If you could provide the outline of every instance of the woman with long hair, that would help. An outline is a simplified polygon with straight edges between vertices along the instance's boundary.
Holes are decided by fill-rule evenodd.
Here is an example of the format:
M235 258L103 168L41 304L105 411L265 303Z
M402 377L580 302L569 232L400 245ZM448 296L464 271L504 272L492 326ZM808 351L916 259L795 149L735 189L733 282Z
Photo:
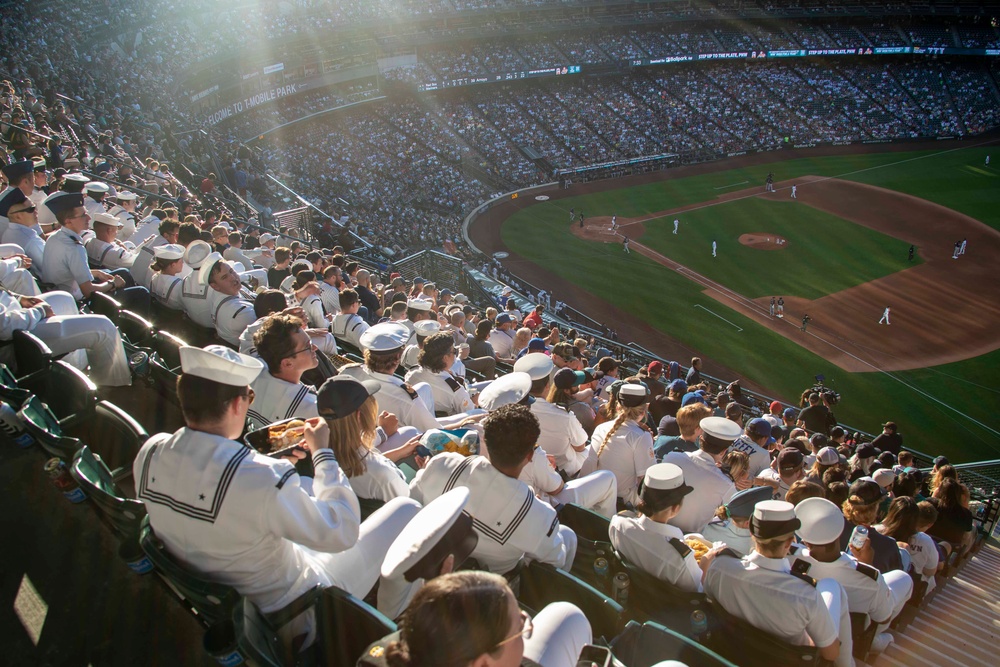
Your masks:
M966 486L957 480L945 477L936 488L930 501L938 511L937 519L927 532L936 539L947 541L960 548L970 546L974 535L974 527L973 516L968 507L969 492Z
M387 501L398 496L409 497L409 488L402 472L394 462L412 455L419 442L419 437L414 437L400 448L383 453L379 452L374 445L381 423L392 415L380 413L374 395L380 388L379 383L371 380L359 381L344 374L327 380L317 393L317 409L319 416L325 419L330 431L329 442L341 469L347 477L355 494L360 498Z
M620 507L635 506L640 500L638 492L639 483L654 460L652 435L641 426L647 412L649 396L648 388L642 384L625 383L620 386L616 393L618 406L613 421L607 421L595 427L588 449L588 456L581 470L581 474L585 475L596 470L603 469L613 471L617 479L619 503Z
M576 665L583 647L593 639L589 623L579 608L566 602L556 602L545 607L533 618L521 609L505 579L497 574L480 571L462 571L443 575L430 580L417 592L399 621L399 631L374 644L357 663L363 666L387 665L391 667L468 667L472 666L515 667L526 665L569 667Z
M848 459L849 477L849 481L853 482L862 477L870 476L870 467L874 460L876 455L874 447L869 443L862 443L855 451L854 455Z
M933 495L944 479L951 479L959 482L957 471L951 464L946 464L935 468L928 485L931 495Z
M820 449L816 454L815 460L812 466L806 473L806 479L818 484L823 484L823 476L826 471L839 465L840 459L838 452L832 447L827 446Z

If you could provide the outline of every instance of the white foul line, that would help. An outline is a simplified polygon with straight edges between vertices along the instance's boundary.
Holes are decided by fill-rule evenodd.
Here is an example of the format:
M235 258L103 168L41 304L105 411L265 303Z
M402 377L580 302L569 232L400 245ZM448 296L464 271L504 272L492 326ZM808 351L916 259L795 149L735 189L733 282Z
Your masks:
M738 332L742 332L744 330L730 321L724 318L710 310L699 304L694 304L693 308L700 308L720 319L728 323L736 328Z
M749 183L749 182L750 181L746 180L745 181L728 185L724 186L720 186L712 189L715 189L713 190L725 189Z

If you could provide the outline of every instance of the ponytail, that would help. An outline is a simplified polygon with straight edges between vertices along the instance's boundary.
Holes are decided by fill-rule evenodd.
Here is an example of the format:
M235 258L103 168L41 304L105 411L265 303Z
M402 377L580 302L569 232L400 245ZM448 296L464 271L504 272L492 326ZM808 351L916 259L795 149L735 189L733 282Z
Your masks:
M597 452L597 458L599 459L604 450L616 431L627 421L636 421L643 416L646 409L646 403L640 406L627 408L620 407L619 412L609 431L602 442Z

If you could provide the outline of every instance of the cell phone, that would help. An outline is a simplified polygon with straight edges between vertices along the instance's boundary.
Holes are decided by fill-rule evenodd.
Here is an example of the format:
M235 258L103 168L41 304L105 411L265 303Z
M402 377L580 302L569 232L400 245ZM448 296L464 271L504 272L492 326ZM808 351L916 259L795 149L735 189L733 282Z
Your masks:
M416 455L426 458L432 457L432 453L426 446L422 445L417 445L414 451Z
M275 458L281 458L287 456L292 456L297 451L304 452L308 455L309 451L305 448L299 445L293 445L283 449L269 453L268 456Z
M594 645L584 645L577 663L577 667L610 667L612 654L608 648Z

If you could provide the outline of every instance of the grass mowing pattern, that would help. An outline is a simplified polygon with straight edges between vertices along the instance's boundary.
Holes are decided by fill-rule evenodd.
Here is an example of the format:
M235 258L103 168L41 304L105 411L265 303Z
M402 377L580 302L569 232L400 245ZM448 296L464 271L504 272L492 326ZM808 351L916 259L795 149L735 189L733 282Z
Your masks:
M1000 167L982 168L988 148L973 148L941 154L929 152L877 154L801 159L698 176L538 204L518 212L504 223L501 236L508 248L635 314L656 328L692 346L704 356L741 371L751 379L776 390L783 399L795 400L816 374L824 374L845 399L836 411L839 420L875 433L887 418L899 423L905 444L921 451L946 454L956 462L1000 458L1000 440L990 429L998 429L1000 351L944 366L892 373L851 374L703 295L697 285L635 253L625 256L620 246L583 241L569 233L569 207L589 217L616 214L622 217L640 217L688 204L710 201L721 191L761 185L770 170L778 181L804 175L837 176L919 196L959 211L1000 230ZM785 251L768 253L759 273L783 272ZM713 309L745 330L741 333L692 305L698 303ZM906 244L892 239L896 246L884 264L904 263ZM853 250L833 255L838 267L851 260ZM691 235L688 213L681 216L681 233ZM732 286L751 297L745 276ZM820 281L802 288L832 292ZM958 410L961 415L924 396L921 391ZM711 266L703 273L723 283ZM758 273L734 262L745 274ZM996 148L993 163L998 164L1000 148ZM663 227L672 232L672 218ZM704 253L711 260L709 240Z

